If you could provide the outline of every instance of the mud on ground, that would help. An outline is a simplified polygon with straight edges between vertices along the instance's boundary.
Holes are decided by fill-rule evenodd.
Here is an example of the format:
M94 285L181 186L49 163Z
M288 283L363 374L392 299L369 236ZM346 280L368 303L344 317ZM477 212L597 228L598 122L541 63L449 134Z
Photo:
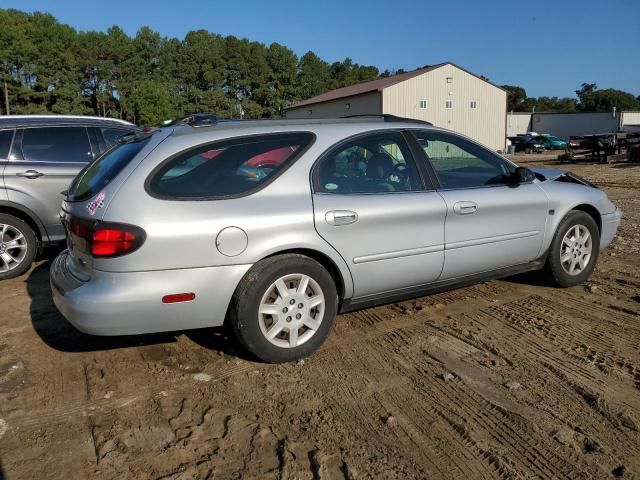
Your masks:
M306 479L423 478L639 478L640 469L640 166L568 165L571 170L604 188L626 214L619 235L603 256L589 284L564 291L546 286L537 275L521 276L341 316L328 342L316 355L297 364L274 366L254 362L218 330L127 338L96 338L79 334L63 320L52 305L47 280L48 262L39 263L27 276L0 283L0 479L86 478L221 479L258 478Z

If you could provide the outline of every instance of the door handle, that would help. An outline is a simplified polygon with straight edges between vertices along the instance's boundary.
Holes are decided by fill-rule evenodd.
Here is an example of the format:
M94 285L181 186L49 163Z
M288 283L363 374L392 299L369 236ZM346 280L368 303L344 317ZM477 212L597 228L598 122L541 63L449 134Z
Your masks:
M28 170L24 172L20 172L16 173L16 176L21 177L23 177L31 179L35 179L45 175L45 174L42 173L35 170Z
M474 202L468 201L456 202L453 207L454 213L461 215L474 214L478 209L478 205Z
M356 212L348 210L334 210L326 213L325 218L326 222L331 225L338 226L342 225L346 225L354 223L358 220L358 216Z

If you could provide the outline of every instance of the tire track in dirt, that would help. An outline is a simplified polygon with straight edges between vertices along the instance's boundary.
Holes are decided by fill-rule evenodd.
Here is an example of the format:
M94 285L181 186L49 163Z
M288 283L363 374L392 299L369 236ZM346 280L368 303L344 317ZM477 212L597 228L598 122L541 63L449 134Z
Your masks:
M509 470L506 460L500 462L497 453L477 447L475 457L458 458L450 456L452 451L468 453L465 447L469 446L470 437L460 434L466 430L460 426L470 418L476 421L474 416L486 409L494 413L484 424L482 415L478 421L482 431L502 431L502 437L497 436L501 443L519 445L521 455L528 451L532 442L530 438L521 439L515 431L520 425L505 430L504 425L508 425L510 418L501 407L490 405L485 401L478 402L477 391L460 404L459 398L467 396L466 390L447 395L433 395L433 381L442 370L442 365L428 370L413 368L409 388L389 388L384 390L383 401L378 398L376 403L381 403L395 415L400 412L400 419L412 418L411 422L402 421L399 426L404 426L409 436L417 446L422 447L426 438L433 444L432 437L420 426L433 424L434 419L443 418L447 427L441 434L446 432L447 448L442 455L436 455L429 460L441 468L446 466L445 472L449 472L452 478L467 476L483 478L495 469L502 472L505 479ZM413 329L406 329L412 332L394 332L382 338L390 339L390 349L380 349L379 353L390 351L396 354L405 347L409 347L411 353L415 353L415 347L409 340L413 335ZM537 473L547 477L549 472L565 470L571 472L576 470L575 465L559 457L554 459L555 464L550 464ZM442 404L455 405L456 409L467 413L467 420L452 421L451 413L438 406ZM544 464L545 460L537 457L544 456L545 450L539 449L538 456L526 457L519 463L520 471L526 471L525 466L532 461ZM402 398L398 392L414 392L417 387L422 395L414 395L408 398ZM428 379L426 388L419 388L424 379ZM399 375L397 371L387 373L387 376ZM382 363L393 364L386 357ZM549 446L538 438L539 445ZM368 359L370 352L366 352L362 356ZM406 362L403 363L402 371L406 370ZM425 397L430 400L425 405ZM496 412L501 414L496 419ZM402 355L406 360L408 355Z
M490 308L487 313L505 318L537 335L541 335L552 343L561 347L580 361L595 366L606 373L611 370L616 370L620 377L626 377L636 388L640 388L640 367L633 359L635 338L629 335L619 335L610 328L606 330L596 323L583 310L589 306L565 297L561 303L535 295L524 300ZM608 317L611 322L614 316L625 320L624 314L612 314ZM591 310L593 316L595 306Z
M588 445L592 443L589 436L583 435L578 425L588 422L587 429L596 430L595 436L605 443L606 450L611 453L610 465L631 458L640 458L640 447L637 434L637 421L629 413L635 411L633 406L638 398L636 391L626 386L628 397L632 402L620 401L617 396L612 399L606 397L609 391L625 391L615 378L609 378L602 372L593 368L591 372L573 364L576 360L572 360L570 356L565 357L550 345L540 344L535 333L516 328L507 321L503 323L493 315L489 315L485 312L480 312L474 315L470 314L455 317L462 324L477 322L482 324L485 337L475 336L470 340L480 348L487 343L486 336L491 339L489 345L496 343L509 346L512 352L519 352L514 358L515 363L520 369L525 368L524 376L533 377L528 380L537 399L527 402L536 408L550 413L557 422L571 417L579 437ZM550 376L539 371L541 364L555 375ZM563 372L559 382L552 380L557 372ZM561 386L550 392L550 381L553 386L561 382ZM537 381L539 388L534 388ZM601 406L594 409L594 405Z
M504 476L511 476L513 466L518 464L520 458L519 472L526 471L526 465L543 465L548 457L548 448L553 446L543 437L531 438L529 434L534 431L525 419L526 415L534 417L530 409L524 409L500 393L487 388L486 376L477 368L464 365L464 360L454 352L441 348L445 345L433 343L428 351L417 352L411 347L411 358L428 360L415 362L412 376L418 388L426 398L430 398L436 412L450 424L454 431L476 450L477 457L484 459ZM474 427L478 427L481 432L499 440L500 445L517 449L509 454L509 462L497 454L497 448L490 449L474 441ZM574 457L569 459L557 456L547 468L564 471L570 479L573 472L585 469L586 464L575 467L580 462ZM456 377L448 381L425 382L424 379L434 378L446 368L455 372ZM537 453L530 457L523 456L531 450L531 445L539 445ZM431 361L433 358L439 360L448 359L441 365ZM533 471L536 475L549 476L543 469L538 472ZM453 355L453 361L448 360Z

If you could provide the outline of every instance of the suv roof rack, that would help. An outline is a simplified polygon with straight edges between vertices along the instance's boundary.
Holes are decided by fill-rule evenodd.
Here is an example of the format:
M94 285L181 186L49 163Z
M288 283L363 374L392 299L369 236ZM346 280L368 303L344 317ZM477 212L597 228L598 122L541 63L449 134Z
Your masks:
M166 125L185 124L194 127L214 126L218 124L218 119L215 114L205 113L194 113L180 119L174 120Z
M381 118L385 122L403 122L418 123L426 125L433 126L431 122L426 121L417 119L402 117L390 114L358 114L354 115L350 115L339 117L343 119L363 118L372 117L377 118Z
M121 119L109 117L74 115L48 114L29 114L25 115L0 115L0 123L5 124L25 125L29 124L46 123L54 124L75 123L91 122L100 123L112 123L130 127L134 127L139 128L134 123Z

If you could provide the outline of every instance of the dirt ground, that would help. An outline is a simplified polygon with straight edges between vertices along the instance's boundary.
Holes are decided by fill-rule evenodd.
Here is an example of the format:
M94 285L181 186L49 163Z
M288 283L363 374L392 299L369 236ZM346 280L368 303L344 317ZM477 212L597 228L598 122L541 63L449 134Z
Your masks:
M564 291L546 286L538 275L526 275L340 316L328 342L316 355L296 364L274 366L255 362L219 330L123 338L96 338L77 333L54 309L48 288L48 262L39 262L27 276L0 283L0 479L94 478L215 479L264 478L300 479L429 478L640 478L640 166L573 164L565 167L601 186L626 213L618 237L602 257L590 283ZM532 154L537 166L556 164Z

